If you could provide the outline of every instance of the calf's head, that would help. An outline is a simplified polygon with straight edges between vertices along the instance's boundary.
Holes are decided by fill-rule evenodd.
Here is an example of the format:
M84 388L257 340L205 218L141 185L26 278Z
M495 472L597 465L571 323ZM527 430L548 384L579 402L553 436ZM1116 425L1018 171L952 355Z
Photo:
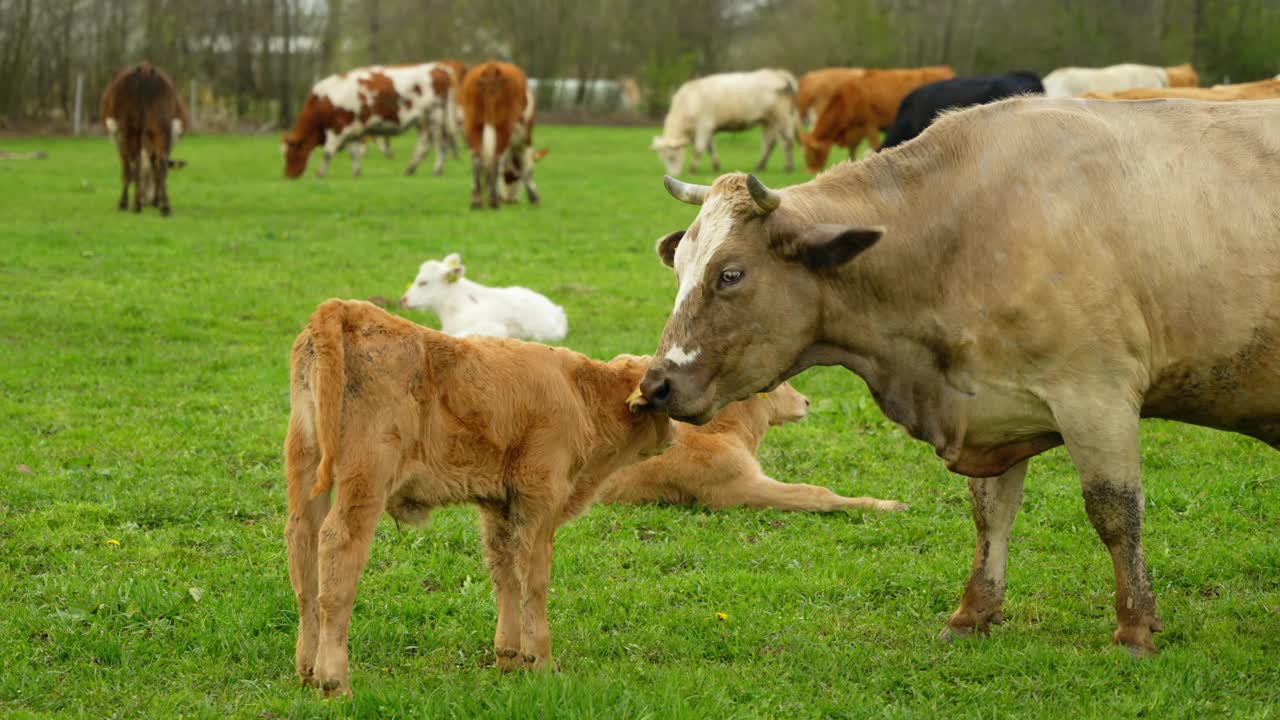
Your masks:
M660 136L652 138L651 149L655 150L659 158L663 163L668 175L675 175L680 173L684 165L686 143Z
M465 268L457 253L453 253L440 260L429 260L421 264L418 274L406 290L400 301L400 306L413 309L435 309L440 307L445 299L452 293L455 284L464 276Z
M765 395L762 402L766 402L769 410L769 420L771 426L779 426L804 419L807 415L810 403L807 397L802 394L786 381Z
M678 280L677 297L652 363L639 388L647 406L664 411L677 420L703 424L726 404L749 397L751 393L770 391L790 376L805 351L819 341L821 305L825 288L837 278L839 268L880 239L883 228L808 223L801 211L785 208L785 193L766 188L755 176L738 173L721 176L711 187L691 185L666 177L667 190L678 199L702 207L689 229L672 233L658 240L657 251L663 262L674 269Z

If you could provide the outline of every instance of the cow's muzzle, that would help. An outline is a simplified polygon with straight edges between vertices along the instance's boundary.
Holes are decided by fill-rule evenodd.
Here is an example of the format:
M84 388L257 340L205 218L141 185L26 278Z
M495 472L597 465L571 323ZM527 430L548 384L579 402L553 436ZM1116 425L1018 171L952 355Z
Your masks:
M644 402L641 404L647 409L664 412L676 420L697 425L705 424L714 414L703 407L694 407L703 404L705 392L699 392L697 380L682 368L677 369L667 363L656 363L647 370L639 385L639 390Z

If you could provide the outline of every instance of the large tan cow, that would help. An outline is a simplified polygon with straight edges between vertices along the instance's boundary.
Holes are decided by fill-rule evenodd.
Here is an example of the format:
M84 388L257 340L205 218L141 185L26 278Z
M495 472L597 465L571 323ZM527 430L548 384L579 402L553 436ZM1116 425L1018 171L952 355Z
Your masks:
M849 79L859 77L865 72L865 68L857 67L831 67L812 71L800 76L794 102L801 123L807 127L811 127L824 110L829 101Z
M1142 550L1143 497L1138 438L1139 417L1160 417L1243 433L1277 446L1280 436L1280 164L1262 159L1280 157L1280 101L1218 103L1172 100L1131 103L1020 98L947 114L913 142L827 172L807 184L771 191L752 176L725 174L709 187L668 181L672 195L702 207L691 226L659 240L659 255L675 269L680 287L640 400L689 422L706 422L724 405L773 386L813 365L842 365L861 376L886 415L932 446L950 470L969 477L978 536L971 574L958 608L947 623L946 637L986 631L1001 615L1008 542L1030 458L1064 442L1081 478L1086 512L1115 563L1117 629L1112 639L1138 653L1155 652L1152 634L1161 628Z
M289 513L286 528L290 575L300 614L295 664L302 681L349 695L347 634L358 580L367 559L375 528L384 509L399 521L423 523L432 507L455 503L479 504L487 558L498 604L495 650L499 667L547 668L552 661L546 605L554 533L561 524L586 509L602 481L615 470L663 451L669 443L671 423L665 416L629 413L626 402L648 362L626 355L604 364L567 350L501 338L453 338L389 314L368 303L331 300L319 306L293 345L291 359L291 416L285 447Z
M800 132L799 138L804 147L806 166L809 172L816 173L825 168L832 145L848 147L850 159L854 158L858 146L864 138L873 149L880 149L880 131L891 127L902 101L912 91L926 84L954 78L956 73L948 66L933 66L913 69L867 70L860 75L849 77L827 103L826 108L818 117L811 132Z
M1270 79L1248 83L1217 85L1205 88L1193 87L1143 88L1110 93L1096 92L1087 93L1084 97L1096 99L1113 100L1135 100L1165 98L1180 98L1223 102L1227 101L1258 100L1280 98L1280 80Z
M771 392L728 405L704 426L677 424L673 447L661 455L615 472L603 485L599 498L603 502L697 505L717 509L740 506L796 511L827 512L856 509L890 511L903 509L899 502L866 497L844 497L825 487L802 483L779 482L765 475L756 456L760 442L771 427L804 419L808 411L809 399L784 382Z

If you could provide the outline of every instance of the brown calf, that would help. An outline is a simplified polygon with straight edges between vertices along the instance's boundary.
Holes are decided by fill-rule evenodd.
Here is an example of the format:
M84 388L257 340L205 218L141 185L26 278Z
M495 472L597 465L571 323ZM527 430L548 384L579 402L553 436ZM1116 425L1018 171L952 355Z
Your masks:
M602 481L615 470L663 451L670 443L671 423L665 416L629 413L625 402L647 367L646 360L623 355L605 364L565 349L499 338L454 338L391 315L366 302L331 300L320 305L294 343L291 356L291 414L285 449L289 512L286 527L290 575L300 614L295 666L304 683L349 695L347 635L358 579L367 560L375 527L384 509L395 518L414 525L425 520L431 508L456 502L479 505L487 559L499 605L494 645L499 668L546 668L552 662L545 608L554 535L559 526L588 507Z
M516 66L508 63L490 61L474 67L467 72L458 95L458 103L464 133L473 156L473 189L471 203L473 209L482 207L486 202L490 208L499 208L499 179L505 167L517 168L521 175L529 202L536 205L540 200L533 180L532 131L534 120L534 100L524 72ZM519 161L511 161L512 156L519 156Z
M128 196L130 183L135 186L133 212L140 212L144 201L153 203L165 217L171 213L167 192L167 171L171 165L169 155L177 135L187 123L187 116L170 77L159 68L144 62L117 73L104 91L100 106L103 119L120 155L123 187L118 206L121 211L129 207Z
M892 125L902 100L913 90L928 83L954 78L956 73L948 66L934 66L912 69L880 70L866 70L859 76L850 76L830 99L809 133L802 132L798 134L805 149L806 166L810 172L817 173L825 167L832 144L848 147L851 159L864 138L875 151L880 148L880 131Z
M782 483L765 475L756 457L759 445L769 428L803 419L807 413L809 400L788 384L784 383L771 392L728 405L704 426L677 424L673 447L661 455L617 471L608 478L598 499L605 502L698 505L714 509L742 506L796 511L827 512L846 509L900 510L901 503L866 497L843 497L824 487L800 483Z

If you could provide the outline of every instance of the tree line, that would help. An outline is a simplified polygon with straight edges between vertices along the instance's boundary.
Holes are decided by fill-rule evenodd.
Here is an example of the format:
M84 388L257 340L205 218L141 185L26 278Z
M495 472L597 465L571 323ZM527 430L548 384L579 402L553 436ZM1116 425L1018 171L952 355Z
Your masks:
M25 122L69 122L77 75L84 78L86 117L96 117L97 98L114 70L145 58L169 70L186 94L191 79L198 83L203 121L287 125L313 82L327 74L359 65L419 61L449 57L475 62L493 57L517 62L534 78L570 78L581 81L633 79L643 93L642 113L660 115L676 85L689 78L713 72L772 66L799 72L826 66L899 67L949 63L960 74L991 74L1019 68L1044 73L1064 65L1096 66L1128 61L1164 65L1193 62L1205 83L1260 79L1280 72L1280 3L1270 0L664 0L207 0L0 0L0 122L7 125ZM585 104L587 82L578 82L578 96L560 101Z

